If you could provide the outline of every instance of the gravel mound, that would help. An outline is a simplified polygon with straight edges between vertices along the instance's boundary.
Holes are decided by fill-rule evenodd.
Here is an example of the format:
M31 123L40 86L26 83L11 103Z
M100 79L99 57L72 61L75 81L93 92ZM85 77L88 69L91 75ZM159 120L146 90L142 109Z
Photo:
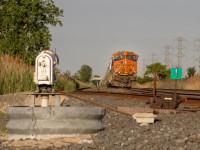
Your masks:
M29 92L19 92L21 93L16 93L10 94L0 95L0 111L6 112L5 111L6 107L9 106L24 106L25 104L25 100L27 97L27 93Z

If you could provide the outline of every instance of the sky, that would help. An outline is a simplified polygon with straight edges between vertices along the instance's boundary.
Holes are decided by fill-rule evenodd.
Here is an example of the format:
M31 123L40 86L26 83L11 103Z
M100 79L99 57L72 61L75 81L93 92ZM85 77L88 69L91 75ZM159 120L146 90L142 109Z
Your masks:
M91 67L93 75L97 75L104 76L109 63L109 60L114 52L118 51L127 50L135 52L139 55L138 66L138 75L142 75L145 69L145 66L157 61L165 64L165 50L166 45L170 45L170 67L178 66L178 43L177 38L180 37L184 38L182 45L182 62L183 72L185 72L187 68L195 66L199 73L199 68L198 59L200 55L200 48L198 52L200 45L200 0L55 0L55 5L64 10L64 17L59 18L62 20L63 26L50 27L50 29L52 36L51 49L56 51L60 60L58 67L63 72L70 71L72 75L80 69L82 65L87 65Z

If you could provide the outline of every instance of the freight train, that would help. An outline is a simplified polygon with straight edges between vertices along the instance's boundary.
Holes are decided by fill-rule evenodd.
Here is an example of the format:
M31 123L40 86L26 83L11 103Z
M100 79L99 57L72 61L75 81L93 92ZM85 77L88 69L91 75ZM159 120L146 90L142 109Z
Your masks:
M107 68L106 74L104 78L104 82L105 81L107 86L110 87L124 87L129 88L133 87L137 77L137 61L139 56L135 53L130 51L125 50L127 51L121 51L115 52L112 56L111 61L110 59L108 70Z

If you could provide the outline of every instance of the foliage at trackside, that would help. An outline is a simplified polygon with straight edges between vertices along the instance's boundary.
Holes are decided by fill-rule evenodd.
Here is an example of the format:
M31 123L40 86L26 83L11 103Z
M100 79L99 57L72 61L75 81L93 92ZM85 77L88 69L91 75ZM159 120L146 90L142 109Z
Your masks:
M18 56L24 60L28 64L34 64L35 57L40 50L49 48L51 39L52 41L51 35L49 30L49 26L63 25L58 17L63 16L63 11L56 7L53 0L47 0L49 1L43 0L0 0L0 11L1 9L0 18L0 54L9 54L14 56Z
M79 88L79 84L74 80L71 78L69 78L69 77L62 74L58 75L57 76L57 81L56 79L55 83L54 87L55 85L55 90L58 91L66 91Z
M187 74L188 78L189 78L195 75L196 71L195 67L189 67L187 70Z
M141 77L137 77L136 81L141 84L148 82L154 81L153 80L153 78L148 76L144 76L143 78Z
M146 66L146 67L145 75L154 75L156 73L159 78L160 79L164 79L169 78L170 74L170 70L168 69L167 69L166 65L160 64L162 63L156 62L158 63L154 63Z
M24 63L23 60L18 57L14 57L7 55L0 55L0 95L10 93L20 92L27 91L34 91L35 89L35 85L33 81L33 76L34 68L33 66L29 66ZM55 83L55 89L58 90L71 90L77 88L78 86L77 82L76 82L72 79L71 79L64 75L60 74L58 74L57 77L57 79Z
M14 58L8 55L3 55L1 56L0 57L0 94L4 94L18 92L26 91L30 91L34 89L33 76L33 71L32 67L29 66L24 64L24 62L18 57Z
M92 68L90 66L86 65L82 65L80 70L75 74L75 78L83 82L89 82L92 76Z

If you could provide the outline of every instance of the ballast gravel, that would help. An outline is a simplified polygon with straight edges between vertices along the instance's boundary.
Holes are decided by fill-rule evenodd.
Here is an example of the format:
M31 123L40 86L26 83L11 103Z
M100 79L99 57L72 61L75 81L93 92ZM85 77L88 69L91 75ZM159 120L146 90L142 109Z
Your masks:
M141 126L130 116L122 114L109 110L107 110L106 114L102 121L106 128L102 131L90 136L90 138L84 139L76 143L68 143L59 147L53 146L42 148L41 149L39 145L16 147L11 146L13 141L5 141L5 139L0 138L0 149L25 149L29 149L68 150L100 150L98 149L107 150L171 150L200 150L200 112L187 112L175 114L157 114L156 122L147 126ZM142 101L128 97L105 96L101 95L96 96L94 95L75 95L85 99L96 100L102 103L113 106L133 107L138 108L147 108L149 107L145 100ZM84 106L91 105L87 103L73 98L69 98L63 103L63 107ZM10 94L9 97L9 101L14 101L17 94L13 94L13 98ZM0 101L6 101L6 96L0 96ZM25 99L24 95L18 97ZM6 142L9 144L1 144Z

